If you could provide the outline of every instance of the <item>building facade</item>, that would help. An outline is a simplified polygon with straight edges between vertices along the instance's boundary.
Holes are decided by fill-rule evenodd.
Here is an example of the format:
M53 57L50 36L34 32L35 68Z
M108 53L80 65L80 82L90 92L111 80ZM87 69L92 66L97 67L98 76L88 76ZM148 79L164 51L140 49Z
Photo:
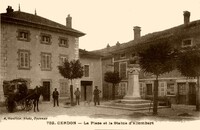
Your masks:
M60 24L55 22L39 16L36 14L31 14L19 11L14 11L9 5L6 13L1 13L1 85L2 87L3 81L8 80L12 80L18 78L22 78L27 79L29 88L35 88L36 85L43 86L45 87L45 93L43 96L44 101L51 101L51 94L54 88L58 88L61 98L69 97L69 93L66 86L69 86L68 81L62 77L59 73L57 66L61 64L66 59L70 60L79 58L79 37L80 37L86 34L72 28L72 19L69 15L66 19L66 26ZM78 81L73 84L79 86ZM1 86L1 96L2 96L3 92Z
M95 86L98 86L98 89L102 91L102 66L101 55L98 55L94 53L86 51L86 50L79 49L79 51L80 61L83 67L84 73L83 77L80 79L80 83L81 99L83 101L92 101L93 99L93 92L95 88ZM100 98L102 98L102 92L100 95Z

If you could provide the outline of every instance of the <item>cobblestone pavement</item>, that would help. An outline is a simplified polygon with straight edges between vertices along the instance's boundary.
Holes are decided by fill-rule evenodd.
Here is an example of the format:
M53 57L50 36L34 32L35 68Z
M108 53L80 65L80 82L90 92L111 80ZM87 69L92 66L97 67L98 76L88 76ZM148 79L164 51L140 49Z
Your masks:
M73 106L65 105L61 102L59 107L53 107L52 103L41 102L39 105L40 112L33 112L33 108L32 110L27 112L25 111L17 111L13 113L8 113L5 108L6 107L0 107L0 118L7 117L26 116L31 117L29 116L48 117L55 117L61 115L74 116L78 117L79 116L86 116L90 118L94 118L113 119L120 119L137 120L141 120L145 119L159 121L183 121L200 120L200 113L196 111L195 110L195 106L181 105L173 105L172 108L168 108L160 109L158 111L158 115L156 116L152 116L152 110L150 113L149 110L137 111L122 110L118 109L104 108L94 106L92 102L90 105L82 103L78 106Z

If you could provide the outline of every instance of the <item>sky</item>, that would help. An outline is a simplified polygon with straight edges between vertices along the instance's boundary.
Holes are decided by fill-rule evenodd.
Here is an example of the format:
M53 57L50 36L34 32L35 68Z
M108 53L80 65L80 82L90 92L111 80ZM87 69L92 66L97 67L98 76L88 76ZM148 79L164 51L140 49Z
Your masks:
M199 20L200 18L200 0L1 0L0 9L0 13L5 13L8 5L12 6L12 8L17 11L20 3L20 9L21 11L34 14L35 10L39 16L52 20L61 24L66 25L66 18L69 13L72 17L72 28L76 29L87 34L79 39L79 46L81 49L85 49L89 51L96 50L104 48L109 44L111 46L115 45L119 41L120 43L124 43L133 40L133 26L141 26L141 36L151 33L164 30L178 25L183 24L183 11L191 11L190 21Z

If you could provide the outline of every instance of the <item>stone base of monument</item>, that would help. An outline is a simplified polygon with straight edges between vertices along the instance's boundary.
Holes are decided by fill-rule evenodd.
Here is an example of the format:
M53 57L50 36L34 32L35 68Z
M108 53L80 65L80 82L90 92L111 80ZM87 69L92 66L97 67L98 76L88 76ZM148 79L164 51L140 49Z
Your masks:
M153 108L153 102L149 100L145 100L140 98L128 97L123 98L125 99L121 99L108 102L100 105L99 107L109 108L116 109L129 110L133 111L146 110L152 110ZM159 110L161 108L167 108L167 106L158 106Z

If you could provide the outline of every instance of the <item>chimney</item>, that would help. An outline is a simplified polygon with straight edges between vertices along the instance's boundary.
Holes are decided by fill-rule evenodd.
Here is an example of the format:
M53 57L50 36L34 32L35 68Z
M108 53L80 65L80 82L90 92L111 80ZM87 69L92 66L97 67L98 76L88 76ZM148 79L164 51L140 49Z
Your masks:
M8 6L6 10L7 10L7 13L12 13L14 10L13 11L12 6Z
M66 19L66 26L70 28L72 28L72 17L70 15L70 13Z
M107 45L107 48L110 48L109 42Z
M134 40L136 40L140 38L140 32L141 30L139 26L134 26L134 30L133 28L134 32Z
M37 12L35 8L35 15L37 15Z
M118 42L117 40L116 46L120 46L119 40Z
M190 12L189 11L185 11L183 12L184 18L184 24L188 24L190 21Z

